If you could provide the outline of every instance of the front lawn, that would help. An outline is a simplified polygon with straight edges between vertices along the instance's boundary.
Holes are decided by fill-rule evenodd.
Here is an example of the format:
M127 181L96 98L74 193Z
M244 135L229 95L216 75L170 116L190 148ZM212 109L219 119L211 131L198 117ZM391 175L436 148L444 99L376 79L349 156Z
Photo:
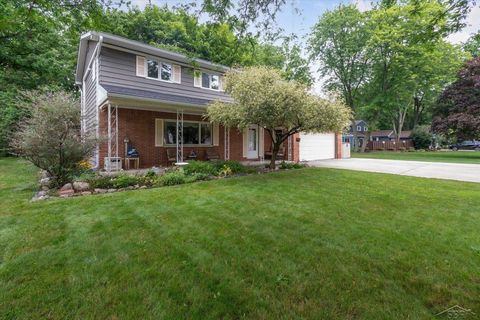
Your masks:
M480 314L480 184L466 183L330 169L305 169L211 181L178 186L30 203L35 172L31 167L16 159L0 159L0 319L436 319L435 314L456 304Z
M468 163L476 164L480 164L480 152L462 151L439 151L431 152L423 151L405 152L383 151L375 151L373 152L367 152L363 153L357 152L352 152L352 158L371 158L378 159L401 160L406 160L434 162Z

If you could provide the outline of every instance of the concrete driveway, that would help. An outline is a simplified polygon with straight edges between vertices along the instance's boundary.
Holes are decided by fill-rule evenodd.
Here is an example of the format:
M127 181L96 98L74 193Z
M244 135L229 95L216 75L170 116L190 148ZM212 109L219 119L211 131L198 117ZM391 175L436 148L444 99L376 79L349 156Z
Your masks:
M351 158L349 159L339 159L310 161L306 163L310 166L332 168L384 173L430 178L447 179L480 183L480 165L474 164L440 163L442 162L427 162L396 160L366 159Z

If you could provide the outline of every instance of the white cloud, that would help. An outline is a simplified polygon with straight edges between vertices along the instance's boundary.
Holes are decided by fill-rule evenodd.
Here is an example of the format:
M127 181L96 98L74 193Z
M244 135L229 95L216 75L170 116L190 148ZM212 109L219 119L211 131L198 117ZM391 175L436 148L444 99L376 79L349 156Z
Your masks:
M466 22L466 27L462 30L449 36L447 39L450 42L454 44L459 44L464 42L473 34L480 30L480 6L475 6L471 11L467 17Z

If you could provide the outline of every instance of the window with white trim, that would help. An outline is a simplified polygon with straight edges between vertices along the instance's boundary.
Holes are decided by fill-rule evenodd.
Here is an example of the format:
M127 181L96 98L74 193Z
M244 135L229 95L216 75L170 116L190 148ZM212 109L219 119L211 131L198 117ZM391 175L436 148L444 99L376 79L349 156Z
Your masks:
M183 121L183 145L200 145L209 146L213 144L212 131L212 124L207 122ZM177 125L176 121L172 121L164 120L164 141L166 145L176 145L176 133Z
M202 71L201 76L201 86L204 88L215 90L220 90L220 76L215 74L210 74Z
M168 63L162 62L155 60L151 59L147 59L146 61L147 69L147 78L157 79L165 81L172 81L172 65Z
M357 131L362 131L362 127L361 126L357 126Z

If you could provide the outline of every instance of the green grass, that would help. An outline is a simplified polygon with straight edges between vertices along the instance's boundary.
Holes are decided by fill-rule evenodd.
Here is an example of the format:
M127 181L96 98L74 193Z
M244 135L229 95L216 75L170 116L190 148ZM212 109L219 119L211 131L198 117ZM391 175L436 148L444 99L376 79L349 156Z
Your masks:
M352 152L352 158L368 158L381 159L400 160L423 161L441 162L460 163L465 163L480 164L480 152L458 151L439 151L431 152L423 151L405 152L383 151L377 151L373 152L365 152L367 153Z
M14 159L0 159L0 319L436 319L435 313L456 304L480 314L480 184L467 183L348 171L310 168L154 189L30 203L35 172L29 165Z

